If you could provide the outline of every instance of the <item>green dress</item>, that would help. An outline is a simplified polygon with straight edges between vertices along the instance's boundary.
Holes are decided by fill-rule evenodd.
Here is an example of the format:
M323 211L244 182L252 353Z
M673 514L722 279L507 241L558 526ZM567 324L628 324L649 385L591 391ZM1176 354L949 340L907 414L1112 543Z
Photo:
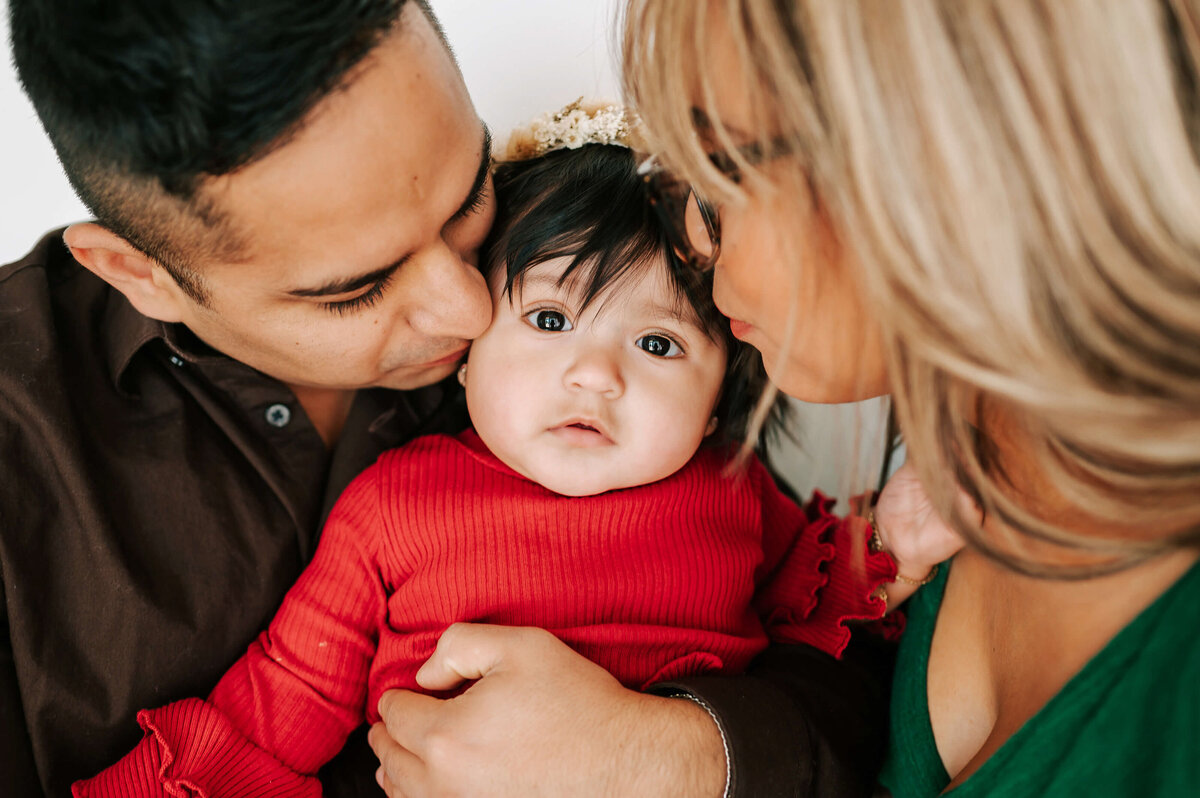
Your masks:
M1029 798L1037 796L1137 796L1200 796L1200 566L1199 562L1122 630L967 780L948 794L957 798ZM899 650L892 700L889 748L880 781L897 798L927 798L940 794L951 781L938 755L929 718L927 696L927 667L933 632L949 569L944 567L936 580L917 593L908 605L908 625Z

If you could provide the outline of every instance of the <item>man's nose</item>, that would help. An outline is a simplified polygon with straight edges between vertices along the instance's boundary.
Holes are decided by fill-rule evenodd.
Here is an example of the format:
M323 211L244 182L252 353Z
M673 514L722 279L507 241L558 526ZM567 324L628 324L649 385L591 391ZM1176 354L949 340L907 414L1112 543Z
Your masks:
M491 297L484 277L478 269L445 244L440 244L433 250L425 253L404 266L419 270L412 284L412 292L408 304L408 322L414 329L428 337L470 340L482 334L490 323L492 315Z

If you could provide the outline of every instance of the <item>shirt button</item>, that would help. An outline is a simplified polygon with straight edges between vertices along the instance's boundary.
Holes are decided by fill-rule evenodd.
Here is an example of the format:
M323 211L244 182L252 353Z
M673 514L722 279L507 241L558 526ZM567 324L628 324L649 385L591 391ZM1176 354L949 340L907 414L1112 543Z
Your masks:
M265 412L265 420L271 425L277 428L282 428L288 425L291 419L292 414L290 408L286 405L277 403L268 407Z

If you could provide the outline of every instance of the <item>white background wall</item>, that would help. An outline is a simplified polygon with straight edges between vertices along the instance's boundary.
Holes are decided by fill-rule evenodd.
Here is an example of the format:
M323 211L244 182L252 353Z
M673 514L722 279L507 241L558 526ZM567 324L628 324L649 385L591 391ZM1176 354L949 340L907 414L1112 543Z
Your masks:
M544 111L556 109L580 96L617 98L613 23L620 0L529 0L501 3L491 0L433 0L433 5L446 30L480 114L500 141L511 128ZM4 62L0 71L0 264L18 259L47 230L88 216L73 194L36 119L20 88L8 57L7 2L0 2L4 12ZM815 486L842 497L852 488L862 490L873 471L874 440L878 438L880 406L877 402L838 408L799 406L801 448L785 447L778 466L803 494Z

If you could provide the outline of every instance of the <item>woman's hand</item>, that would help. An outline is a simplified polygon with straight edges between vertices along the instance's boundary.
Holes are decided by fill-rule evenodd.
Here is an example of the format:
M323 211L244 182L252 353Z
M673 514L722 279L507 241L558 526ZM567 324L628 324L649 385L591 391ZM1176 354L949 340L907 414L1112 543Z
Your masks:
M699 796L717 798L724 790L726 762L720 733L706 711L691 701L650 696L625 689L608 673L541 629L455 624L442 636L435 653L417 674L417 681L428 690L452 689L465 681L478 680L459 696L445 700L401 690L388 691L380 700L379 711L385 721L372 728L368 739L381 762L379 781L389 798L427 798L431 796Z
M876 529L885 548L896 560L899 575L918 581L924 578L935 565L951 557L963 547L963 540L936 512L912 464L905 462L889 480L881 493L875 506ZM964 494L960 499L966 506L971 504Z

